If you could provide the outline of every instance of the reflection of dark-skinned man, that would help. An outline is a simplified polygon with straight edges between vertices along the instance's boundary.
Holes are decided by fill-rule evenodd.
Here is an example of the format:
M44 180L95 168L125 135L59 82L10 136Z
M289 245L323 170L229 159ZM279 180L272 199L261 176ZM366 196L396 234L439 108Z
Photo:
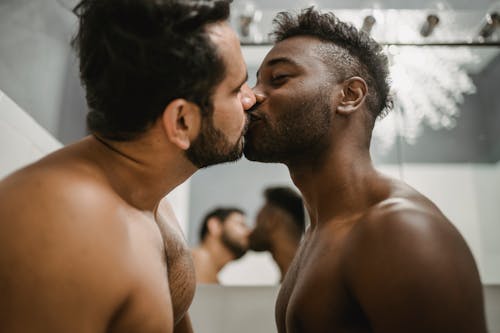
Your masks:
M258 104L251 110L252 120L246 136L245 155L249 160L286 163L293 181L302 194L312 222L282 284L276 304L276 320L279 333L375 332L380 333L486 333L481 281L472 254L459 232L430 200L403 182L381 174L372 165L369 150L372 130L376 119L387 106L389 89L387 59L381 47L367 35L340 21L331 13L321 14L313 9L307 9L297 16L283 12L276 17L275 45L265 58L258 72L258 80L254 89Z
M75 10L80 23L74 42L80 61L80 72L89 108L87 123L91 135L48 156L16 172L0 182L0 332L51 333L115 332L140 333L192 331L187 313L196 287L193 265L189 250L170 206L162 198L202 167L240 158L243 148L243 135L247 121L244 111L254 103L253 94L245 83L247 73L237 37L227 22L229 11L228 1L125 0L82 0Z
M258 212L255 227L252 231L249 238L249 246L251 250L258 251L269 251L280 270L282 281L292 261L299 246L305 227L305 217L302 199L299 194L287 187L271 187L264 190L265 202Z
M213 284L219 284L218 273L223 269L225 265L234 260L241 258L248 251L248 237L250 230L245 221L245 215L243 211L237 208L227 207L221 207L215 209L207 214L204 218L200 230L200 245L192 250L196 274L196 280L198 283Z

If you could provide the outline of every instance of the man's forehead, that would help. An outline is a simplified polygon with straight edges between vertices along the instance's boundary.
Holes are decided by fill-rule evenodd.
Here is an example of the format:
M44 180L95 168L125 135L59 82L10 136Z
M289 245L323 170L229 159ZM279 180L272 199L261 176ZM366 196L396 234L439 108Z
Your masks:
M246 81L245 77L246 75L246 64L245 64L240 46L240 42L236 33L230 25L226 22L217 22L207 26L206 30L212 42L217 49L217 53L222 59L226 68L226 78L227 82L232 82L233 85L240 83L242 80Z
M234 212L233 212L228 216L227 220L240 221L241 221L245 220L245 216L241 213L236 211Z
M309 59L314 58L320 59L317 54L316 49L323 46L325 43L313 36L295 36L276 43L275 45L266 56L263 62L263 65L274 65L276 59L281 59L286 60L282 62L301 63Z
M212 23L206 26L206 31L214 44L230 44L235 42L240 43L236 33L231 27L228 22L222 21L218 22Z

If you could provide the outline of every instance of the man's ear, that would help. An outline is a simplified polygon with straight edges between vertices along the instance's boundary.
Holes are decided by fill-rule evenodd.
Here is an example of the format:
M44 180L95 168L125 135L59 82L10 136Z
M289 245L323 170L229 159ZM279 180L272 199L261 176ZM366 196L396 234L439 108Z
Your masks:
M215 217L211 217L207 222L207 227L210 234L215 236L218 237L222 232L222 223Z
M195 104L184 99L175 99L168 104L162 116L162 121L164 129L169 140L183 150L187 150L190 146L192 141L197 137L201 126L201 115L200 108Z
M342 115L348 115L356 111L364 102L367 96L368 88L365 80L359 77L352 77L345 81L344 80L342 91L341 90L340 102L337 107L337 112Z

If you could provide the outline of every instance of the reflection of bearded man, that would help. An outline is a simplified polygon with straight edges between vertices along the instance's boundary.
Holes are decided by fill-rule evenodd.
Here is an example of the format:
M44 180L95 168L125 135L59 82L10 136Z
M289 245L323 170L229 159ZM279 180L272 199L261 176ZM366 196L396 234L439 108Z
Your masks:
M222 233L221 236L221 240L223 244L227 247L234 256L236 260L237 259L241 258L247 252L248 248L248 247L247 243L243 242L242 240L238 240L237 238L233 236L227 228L224 228Z
M241 258L245 254L248 249L249 242L248 238L250 230L245 221L245 215L243 211L234 207L220 207L213 210L206 215L201 225L200 232L200 245L192 250L196 273L197 283L219 283L217 276L224 266L231 261Z

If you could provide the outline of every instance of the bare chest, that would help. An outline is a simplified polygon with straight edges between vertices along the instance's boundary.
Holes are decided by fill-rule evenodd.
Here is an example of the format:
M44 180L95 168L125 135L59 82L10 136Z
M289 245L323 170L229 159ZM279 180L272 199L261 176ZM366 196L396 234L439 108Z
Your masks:
M169 225L166 220L156 222L149 221L148 225L136 223L130 230L132 249L131 255L134 259L133 272L134 282L133 290L128 302L121 312L114 328L109 332L171 332L174 325L180 321L187 311L194 295L195 285L194 271L190 253L182 235L176 228Z
M164 245L164 256L167 267L167 272L170 292L175 323L177 323L186 313L193 299L196 286L196 282L194 266L191 253L183 236L180 230L167 219L160 216L157 221L162 237Z
M276 319L279 333L295 333L312 332L319 333L348 332L352 333L363 332L371 332L361 311L354 299L350 294L342 273L343 259L342 254L344 237L334 238L325 241L319 237L311 236L305 239L284 280L276 304Z

